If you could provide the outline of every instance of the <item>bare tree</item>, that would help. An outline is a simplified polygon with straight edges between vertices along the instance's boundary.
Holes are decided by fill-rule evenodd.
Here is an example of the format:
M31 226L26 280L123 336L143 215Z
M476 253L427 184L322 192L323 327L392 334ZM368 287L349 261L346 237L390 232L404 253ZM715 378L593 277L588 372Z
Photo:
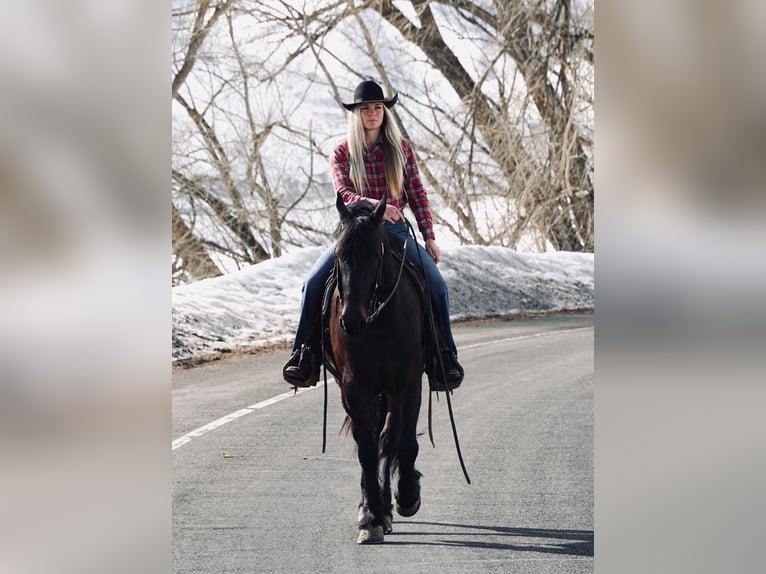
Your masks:
M196 12L178 9L179 27L184 16L192 27L173 81L173 98L177 108L185 113L186 123L178 118L174 121L173 188L174 213L186 226L175 225L174 246L180 246L190 235L198 237L218 266L229 268L252 264L281 254L285 243L316 242L330 235L300 207L308 194L320 184L314 176L315 155L321 155L320 144L313 136L310 124L303 131L291 123L291 115L304 101L300 97L288 102L278 81L279 73L268 70L269 65L281 70L306 49L302 45L284 52L266 53L252 51L253 37L239 39L237 22L241 23L252 15L246 5L236 10L227 2L213 6L203 1L198 3ZM212 272L210 261L192 262L187 255L176 259L189 268L177 277L199 278L198 271ZM280 30L261 28L261 39L272 40L270 36L280 36ZM299 170L285 168L285 159L301 158ZM280 146L290 151L297 147L300 152L281 155L272 148Z
M491 12L468 0L441 3L462 19L498 41L499 54L506 53L512 57L523 79L526 91L547 129L548 157L543 164L526 149L523 133L516 127L501 88L499 102L487 95L484 85L490 74L474 78L446 42L435 16L432 2L417 0L412 2L420 22L417 26L390 1L371 2L381 15L407 39L424 51L429 60L448 80L465 104L472 121L481 134L490 154L514 188L512 195L521 204L520 217L526 227L531 216L557 250L593 250L593 202L592 166L585 148L593 145L587 135L579 134L573 107L578 103L576 89L582 87L571 78L580 62L593 62L589 44L593 38L592 32L572 25L569 0L552 2L495 2ZM462 203L457 199L451 207L456 208Z
M212 277L220 275L220 271L210 258L204 241L194 235L174 205L172 205L172 214L173 259L172 268L172 280L173 284L189 282L199 278Z
M434 203L435 219L464 243L528 247L532 236L540 249L593 250L593 56L592 5L564 0L536 0L500 2L414 0L410 4L385 0L330 0L305 4L305 8L290 0L177 2L174 14L175 75L173 79L174 117L173 189L174 216L186 226L175 225L179 247L193 235L219 268L239 267L281 254L286 247L327 242L335 221L327 159L334 140L344 133L344 112L340 105L357 81L371 77L402 96L403 105L393 108L407 137L414 145ZM212 272L208 262L195 266L201 272Z
M190 114L194 112L180 95L179 91L194 67L203 44L219 17L231 7L232 0L211 4L210 0L201 0L186 6L180 2L175 6L173 17L176 22L186 20L193 15L193 23L181 55L175 58L177 66L171 85L172 98L182 103ZM176 206L176 201L173 197L172 212L173 217L172 226L173 250L174 256L172 277L174 283L218 275L220 271L211 259L200 238L195 236L193 226L187 224ZM182 35L183 28L179 26L175 31L174 40ZM189 181L178 180L179 185L183 185ZM173 179L178 179L175 173Z

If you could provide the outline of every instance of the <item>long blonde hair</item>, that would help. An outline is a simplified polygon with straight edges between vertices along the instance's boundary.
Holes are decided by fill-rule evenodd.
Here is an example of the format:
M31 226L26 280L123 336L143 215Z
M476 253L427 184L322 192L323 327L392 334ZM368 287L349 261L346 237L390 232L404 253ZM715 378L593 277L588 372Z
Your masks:
M382 134L384 173L389 192L393 197L398 198L402 193L405 164L401 133L395 122L391 113L384 105L384 118L381 128ZM366 197L367 183L363 152L366 147L366 139L360 111L361 106L357 105L352 111L348 112L347 139L349 150L350 179L359 194Z

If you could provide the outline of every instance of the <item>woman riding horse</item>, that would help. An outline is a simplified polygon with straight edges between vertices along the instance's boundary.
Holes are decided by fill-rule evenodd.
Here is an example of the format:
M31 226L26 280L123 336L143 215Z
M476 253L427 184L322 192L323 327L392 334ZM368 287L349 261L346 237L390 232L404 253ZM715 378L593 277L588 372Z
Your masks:
M353 102L343 104L348 111L347 138L336 146L330 160L335 190L350 205L364 198L374 204L388 200L383 217L386 231L393 236L407 237L407 225L401 210L407 204L412 209L425 243L425 249L415 241L406 242L406 258L421 269L427 278L431 299L436 308L437 321L442 327L445 348L440 349L444 371L432 367L438 363L433 358L426 358L433 369L429 378L433 390L453 390L462 383L463 369L457 360L457 350L450 327L448 289L437 267L441 257L435 238L428 201L411 145L402 137L389 109L397 102L398 93L386 101L380 86L373 81L363 81L355 89ZM303 286L300 317L290 359L282 370L287 383L297 387L311 387L318 383L320 366L322 362L319 321L323 292L334 263L334 246L330 246L317 260Z

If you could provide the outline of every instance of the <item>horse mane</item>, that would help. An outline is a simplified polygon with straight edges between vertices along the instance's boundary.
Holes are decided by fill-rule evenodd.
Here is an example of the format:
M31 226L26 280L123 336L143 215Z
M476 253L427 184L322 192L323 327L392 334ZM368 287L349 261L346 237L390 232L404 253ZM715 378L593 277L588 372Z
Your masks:
M387 234L381 232L380 227L372 224L371 215L375 205L364 199L347 206L351 215L341 227L337 242L335 257L349 264L354 268L358 268L361 263L369 261L378 252L381 240L385 241Z

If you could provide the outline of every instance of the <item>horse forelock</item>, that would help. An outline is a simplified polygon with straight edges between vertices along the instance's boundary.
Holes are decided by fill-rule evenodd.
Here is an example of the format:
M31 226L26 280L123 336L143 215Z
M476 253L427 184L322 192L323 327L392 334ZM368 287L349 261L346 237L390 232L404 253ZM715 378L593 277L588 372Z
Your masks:
M375 261L375 256L379 251L382 238L381 227L372 220L371 213L374 206L367 202L358 202L349 206L351 216L344 224L339 234L335 256L341 261L355 267L365 262Z

